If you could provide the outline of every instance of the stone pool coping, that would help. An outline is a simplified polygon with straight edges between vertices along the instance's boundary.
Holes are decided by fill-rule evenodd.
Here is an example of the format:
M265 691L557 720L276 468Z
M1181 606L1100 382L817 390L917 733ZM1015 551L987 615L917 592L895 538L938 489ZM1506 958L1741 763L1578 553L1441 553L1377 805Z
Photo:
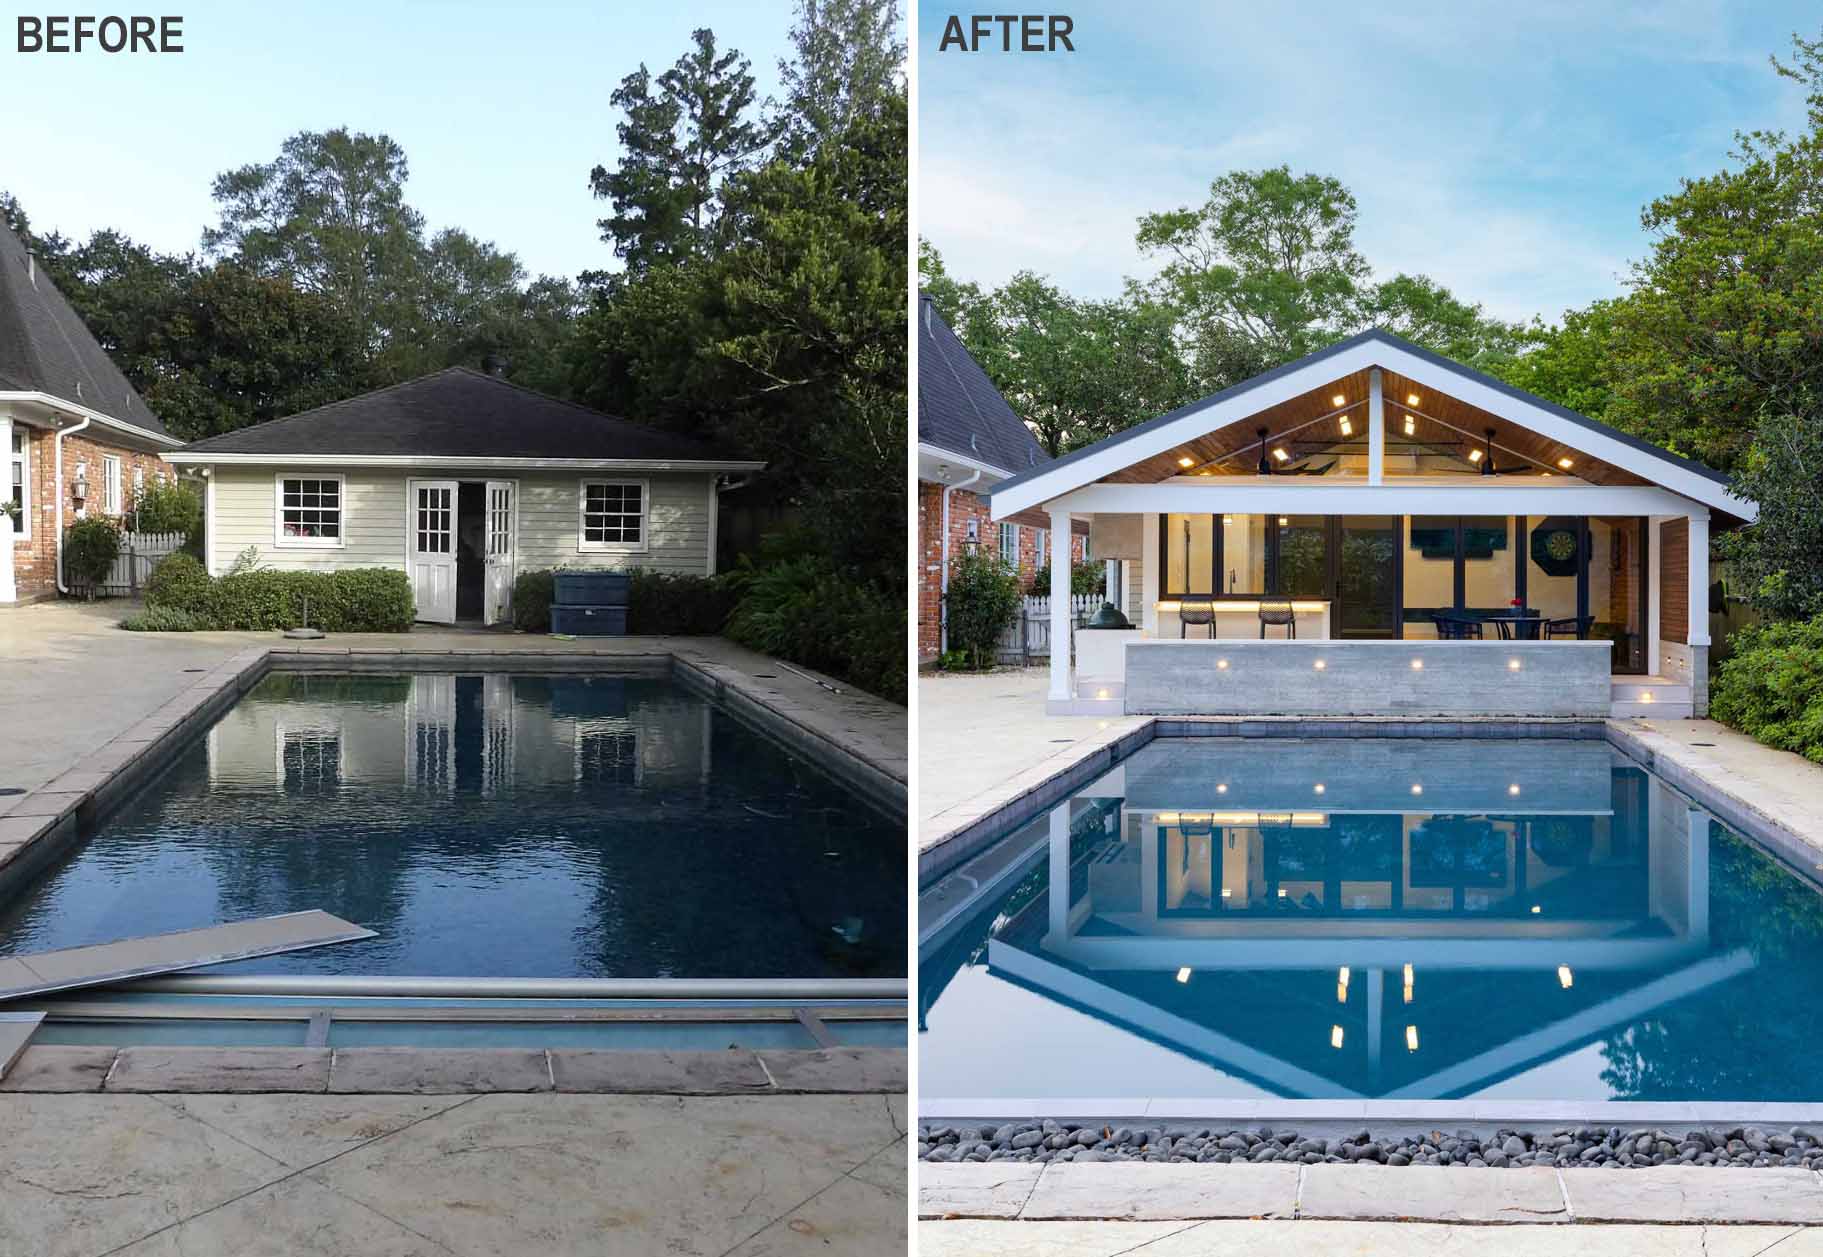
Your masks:
M670 1095L904 1094L908 1089L907 1050L896 1048L838 1047L812 1050L732 1049L717 1051L669 1051L638 1049L452 1049L409 1047L343 1047L29 1046L0 1082L0 1093L301 1094L419 1094L556 1093Z
M894 814L904 815L908 804L906 755L883 730L896 718L903 734L904 709L718 639L624 638L563 640L500 634L427 634L422 642L410 637L293 643L277 639L241 650L205 672L175 697L94 749L61 774L13 801L0 816L0 897L29 880L69 848L81 831L146 782L245 693L271 672L387 672L449 669L536 672L668 672L683 685L707 695Z
M1218 1219L1405 1221L1483 1225L1522 1225L1594 1223L1749 1224L1823 1224L1823 1173L1800 1169L1769 1168L1736 1173L1672 1166L1625 1170L1532 1167L1506 1170L1415 1166L1231 1164L1217 1166L1119 1163L1044 1165L1010 1162L917 1164L918 1217L927 1220L985 1219L1024 1223L1044 1221L1194 1221Z

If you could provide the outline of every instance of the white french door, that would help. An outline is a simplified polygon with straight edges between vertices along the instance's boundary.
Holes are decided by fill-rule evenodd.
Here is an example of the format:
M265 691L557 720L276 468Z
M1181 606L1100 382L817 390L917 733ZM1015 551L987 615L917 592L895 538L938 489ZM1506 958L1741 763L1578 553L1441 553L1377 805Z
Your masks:
M422 622L455 623L457 560L455 541L457 482L452 480L411 480L408 485L409 572L416 605L416 618Z
M512 590L515 577L514 564L515 521L514 482L489 480L486 484L486 533L484 591L484 623L493 624L510 620L512 613Z

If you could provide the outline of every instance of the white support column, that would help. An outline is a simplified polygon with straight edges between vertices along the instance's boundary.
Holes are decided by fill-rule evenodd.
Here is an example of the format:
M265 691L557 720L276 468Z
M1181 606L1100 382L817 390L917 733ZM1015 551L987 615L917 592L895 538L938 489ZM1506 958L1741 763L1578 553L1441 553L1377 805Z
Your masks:
M0 605L9 605L18 601L14 567L14 549L15 529L10 515L0 509ZM10 417L0 415L0 458L5 460L0 466L0 500L10 500L12 456L12 421ZM22 507L30 510L30 502L22 500Z
M1056 537L1065 538L1064 562L1051 562L1050 617L1050 680L1048 699L1057 702L1069 702L1073 696L1070 663L1071 629L1071 569L1069 559L1070 516L1067 508L1052 508L1048 511L1053 549Z
M1709 517L1706 512L1700 516L1693 514L1689 516L1688 539L1689 548L1688 565L1688 644L1693 647L1710 645L1708 602Z
M1661 622L1662 594L1660 575L1661 570L1662 518L1657 516L1647 518L1647 554L1648 576L1646 654L1647 674L1662 677L1663 656L1661 645L1663 626Z
M1161 518L1157 513L1148 512L1142 515L1142 537L1141 556L1138 561L1141 566L1141 601L1139 623L1146 633L1156 636L1158 629L1158 615L1156 607L1162 576L1158 569L1158 549Z
M1377 367L1370 371L1369 411L1368 415L1369 439L1368 484L1381 485L1384 479L1385 425L1384 417L1382 372Z

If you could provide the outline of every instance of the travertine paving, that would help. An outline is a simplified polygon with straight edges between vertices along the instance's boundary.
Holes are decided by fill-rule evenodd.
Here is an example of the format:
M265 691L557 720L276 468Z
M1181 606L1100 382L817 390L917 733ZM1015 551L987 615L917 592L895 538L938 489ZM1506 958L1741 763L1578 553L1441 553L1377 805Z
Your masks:
M287 1257L456 1254L460 1257L677 1254L887 1254L906 1251L905 1100L887 1096L685 1097L503 1094L441 1097L57 1095L6 1094L0 1102L0 1254L66 1257L283 1254Z

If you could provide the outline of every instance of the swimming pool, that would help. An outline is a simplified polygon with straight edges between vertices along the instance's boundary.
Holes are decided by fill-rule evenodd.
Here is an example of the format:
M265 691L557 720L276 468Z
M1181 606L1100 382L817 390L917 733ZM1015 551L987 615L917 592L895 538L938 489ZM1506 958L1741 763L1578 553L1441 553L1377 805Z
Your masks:
M569 978L898 978L906 974L904 825L717 705L665 676L469 674L338 675L273 673L258 683L147 786L115 809L64 858L0 906L0 954L66 947L316 907L379 931L371 940L216 966L201 973Z
M921 897L920 1102L1023 1099L1618 1100L1816 1101L1823 1093L1813 1063L1823 1015L1823 894L1603 740L1160 738L930 888ZM995 889L968 897L969 881Z

